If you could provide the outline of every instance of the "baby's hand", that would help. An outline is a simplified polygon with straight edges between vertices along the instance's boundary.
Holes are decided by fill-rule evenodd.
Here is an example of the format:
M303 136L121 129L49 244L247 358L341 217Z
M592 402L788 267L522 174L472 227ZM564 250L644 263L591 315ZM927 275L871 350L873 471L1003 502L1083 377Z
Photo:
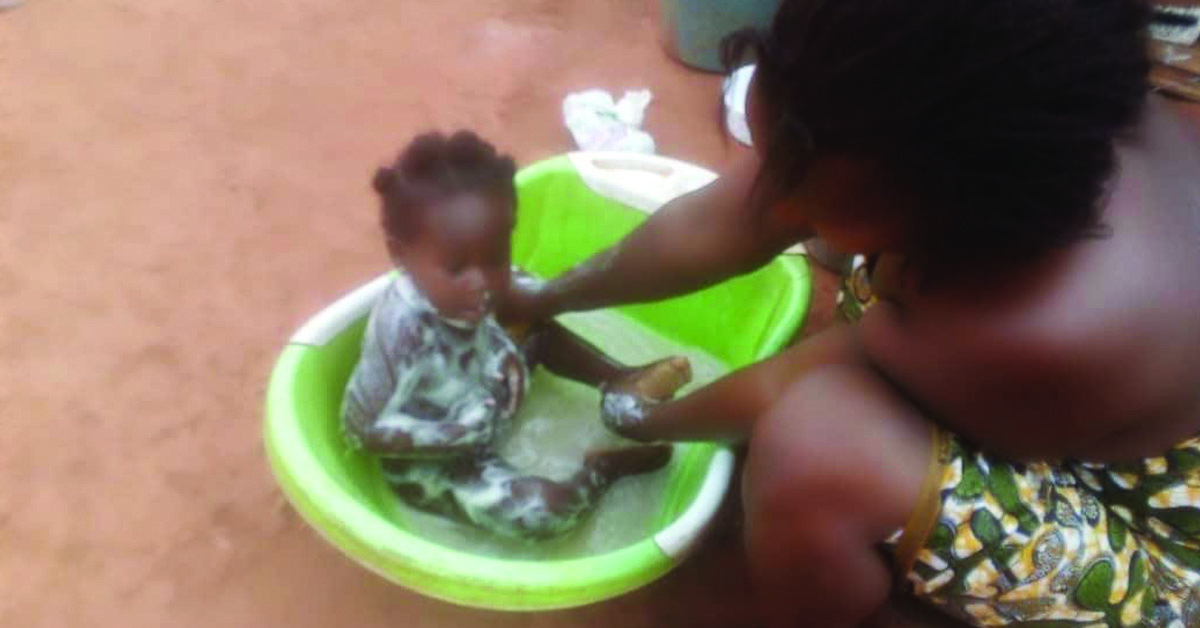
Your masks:
M510 353L504 359L496 370L489 375L490 382L488 388L493 391L494 397L499 411L504 415L510 415L515 412L521 401L525 390L524 372L516 356Z
M454 417L454 422L469 429L473 429L486 423L490 423L494 421L497 405L497 401L493 398L481 393L474 393L458 401L453 407L451 413Z

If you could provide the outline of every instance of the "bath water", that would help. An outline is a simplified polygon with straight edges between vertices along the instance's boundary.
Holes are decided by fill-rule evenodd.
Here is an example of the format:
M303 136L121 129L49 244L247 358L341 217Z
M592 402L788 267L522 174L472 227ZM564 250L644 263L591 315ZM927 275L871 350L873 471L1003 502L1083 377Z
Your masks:
M525 541L503 538L411 507L396 498L391 498L397 518L411 531L429 541L473 554L510 559L564 559L603 553L625 547L646 537L661 506L661 499L674 462L658 472L625 478L612 485L601 498L595 511L574 530L558 538L544 541ZM593 388L551 375L539 367L533 375L529 393L515 418L511 433L500 444L499 453L517 468L529 474L564 480L580 467L585 453L593 449L637 444L608 432L599 418L599 393ZM641 365L674 355L684 355L692 362L693 382L683 389L684 393L717 378L729 370L720 360L694 348L678 345L614 311L566 314L558 321L624 364Z

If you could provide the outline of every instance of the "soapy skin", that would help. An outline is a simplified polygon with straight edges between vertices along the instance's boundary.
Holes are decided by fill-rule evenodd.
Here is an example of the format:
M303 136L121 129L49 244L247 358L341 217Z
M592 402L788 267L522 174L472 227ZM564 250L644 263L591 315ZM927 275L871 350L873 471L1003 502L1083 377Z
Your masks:
M692 380L693 375L689 361L681 356L659 361L644 368L629 377L602 386L601 415L606 426L613 432L624 436L636 438L638 429L658 404L671 399L675 392Z
M652 471L663 466L670 458L670 447L657 445L593 452L586 457L581 468L563 482L524 474L495 453L495 443L511 428L512 418L528 390L530 357L539 335L531 334L525 347L518 347L509 334L489 315L472 328L447 322L406 275L390 285L371 313L364 339L362 357L352 376L343 401L342 416L346 438L352 445L380 456L385 476L398 495L411 505L458 520L508 538L549 538L570 530L593 509L604 490L622 476ZM633 392L643 372L655 372L654 365L642 370L627 370L618 385Z
M342 420L347 442L381 459L385 476L397 493L411 505L446 515L501 536L544 539L572 529L596 504L598 495L619 478L662 468L672 452L665 444L586 452L582 467L562 482L521 472L496 453L528 389L530 364L537 361L556 375L595 387L620 380L622 386L637 386L640 371L619 364L554 321L532 321L512 337L491 315L496 297L509 291L514 281L511 260L511 236L516 217L515 163L467 130L448 137L435 132L418 136L402 151L392 166L378 169L371 182L381 200L381 218L388 254L404 274L390 285L374 307L365 332L361 359L350 379L343 401ZM530 281L518 274L515 284Z

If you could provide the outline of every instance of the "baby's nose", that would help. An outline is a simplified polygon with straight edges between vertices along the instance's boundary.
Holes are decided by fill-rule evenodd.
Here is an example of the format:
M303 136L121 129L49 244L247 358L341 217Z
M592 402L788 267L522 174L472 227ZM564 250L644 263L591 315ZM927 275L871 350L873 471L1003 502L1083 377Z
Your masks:
M462 280L465 287L472 291L483 291L487 286L487 282L485 274L477 269L470 269L464 273Z

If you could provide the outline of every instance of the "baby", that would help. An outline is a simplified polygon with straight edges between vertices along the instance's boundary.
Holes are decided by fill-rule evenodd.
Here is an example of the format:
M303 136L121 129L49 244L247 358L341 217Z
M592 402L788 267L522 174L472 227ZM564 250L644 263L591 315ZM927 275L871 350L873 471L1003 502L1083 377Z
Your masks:
M653 403L667 399L692 376L686 358L671 358L637 370L619 365L554 322L543 324L512 336L491 315L492 295L505 291L512 280L510 238L515 218L514 162L468 131L448 138L436 132L419 136L402 152L393 167L379 169L372 184L382 199L382 221L390 256L405 272L390 285L373 309L365 334L361 359L349 380L341 410L345 435L350 444L380 457L386 478L398 494L410 504L507 537L544 538L566 533L591 511L606 488L621 477L653 471L668 463L672 449L666 445L645 445L589 452L576 474L562 481L525 475L499 457L495 449L527 391L531 366L539 362L556 374L605 389L607 402Z

